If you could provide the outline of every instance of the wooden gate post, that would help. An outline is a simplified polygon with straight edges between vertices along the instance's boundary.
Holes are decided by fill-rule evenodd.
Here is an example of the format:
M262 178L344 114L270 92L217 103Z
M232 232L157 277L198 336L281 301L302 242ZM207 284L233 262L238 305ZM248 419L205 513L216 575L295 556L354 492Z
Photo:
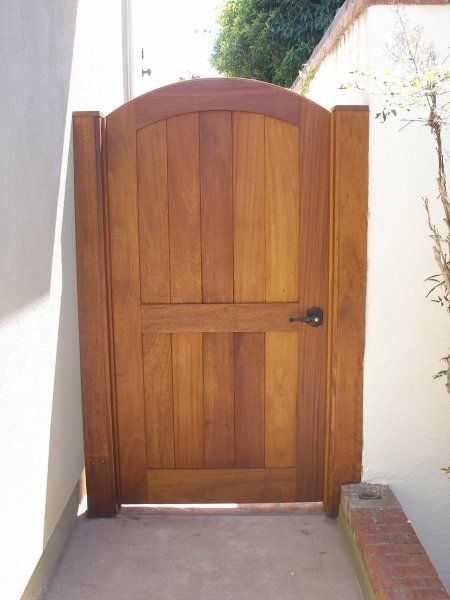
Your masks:
M112 397L113 385L111 376L112 368L112 349L109 316L109 296L107 284L108 252L107 216L104 198L104 168L102 154L106 120L97 112L74 112L73 117L73 132L76 238L81 373L85 460L88 498L88 517L111 517L116 515L119 503L117 490Z
M366 274L368 167L368 106L336 106L331 113L331 188L330 291L330 313L327 436L324 506L329 516L335 516L339 508L341 488L343 484L359 482L361 478L363 363L364 349Z

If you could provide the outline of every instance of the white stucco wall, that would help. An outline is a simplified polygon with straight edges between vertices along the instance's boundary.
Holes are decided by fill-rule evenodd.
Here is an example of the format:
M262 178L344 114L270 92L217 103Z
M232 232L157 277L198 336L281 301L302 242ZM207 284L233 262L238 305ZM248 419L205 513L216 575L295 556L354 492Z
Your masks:
M83 464L75 262L71 122L71 110L101 110L106 113L123 103L122 24L122 0L68 0L64 2L49 0L6 0L0 4L1 103L0 188L0 490L0 598L8 600L20 597L65 506L79 479Z
M350 80L349 71L371 67L384 69L389 63L385 48L396 21L395 10L387 6L373 6L360 16L320 66L309 88L308 97L328 108L338 104L370 104L368 267L366 342L364 370L364 419L363 476L364 481L389 483L393 488L445 584L450 589L450 480L439 470L450 463L450 397L444 390L443 381L432 381L432 374L443 368L440 358L448 353L450 328L445 311L425 297L429 287L424 278L436 272L421 199L422 195L429 195L436 208L436 160L430 132L421 125L410 125L400 133L401 121L393 119L384 124L375 120L375 97L352 90L339 90L340 85ZM448 53L450 22L450 6L408 6L403 9L411 23L423 25L426 34L444 58ZM445 147L450 148L450 138L447 134Z

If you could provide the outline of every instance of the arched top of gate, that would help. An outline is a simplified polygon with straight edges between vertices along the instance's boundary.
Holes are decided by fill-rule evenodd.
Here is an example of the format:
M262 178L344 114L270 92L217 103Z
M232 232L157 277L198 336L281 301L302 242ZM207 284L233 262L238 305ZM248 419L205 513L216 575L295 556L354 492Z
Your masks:
M194 112L214 110L223 110L259 113L286 121L298 126L302 124L302 116L306 113L329 114L327 110L302 96L284 88L268 83L255 80L239 78L206 78L180 82L156 89L138 97L116 109L106 118L117 117L125 112L134 114L136 130L155 122L174 116Z

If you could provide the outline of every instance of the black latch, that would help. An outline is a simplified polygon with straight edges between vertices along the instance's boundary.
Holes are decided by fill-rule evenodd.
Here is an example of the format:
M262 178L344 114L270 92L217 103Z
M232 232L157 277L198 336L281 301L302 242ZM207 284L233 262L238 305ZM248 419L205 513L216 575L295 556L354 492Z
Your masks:
M317 327L323 324L323 310L319 307L312 307L307 310L307 317L293 317L289 318L289 322L303 322L308 324L313 327Z

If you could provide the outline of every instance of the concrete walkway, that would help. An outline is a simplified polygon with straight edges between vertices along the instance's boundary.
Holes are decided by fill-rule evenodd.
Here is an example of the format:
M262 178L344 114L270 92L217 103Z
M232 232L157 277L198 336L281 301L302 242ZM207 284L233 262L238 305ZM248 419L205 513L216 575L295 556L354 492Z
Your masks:
M261 516L121 515L114 519L88 519L81 517L72 535L46 596L47 600L241 600L360 600L362 596L336 521L320 515L304 516L279 515Z

